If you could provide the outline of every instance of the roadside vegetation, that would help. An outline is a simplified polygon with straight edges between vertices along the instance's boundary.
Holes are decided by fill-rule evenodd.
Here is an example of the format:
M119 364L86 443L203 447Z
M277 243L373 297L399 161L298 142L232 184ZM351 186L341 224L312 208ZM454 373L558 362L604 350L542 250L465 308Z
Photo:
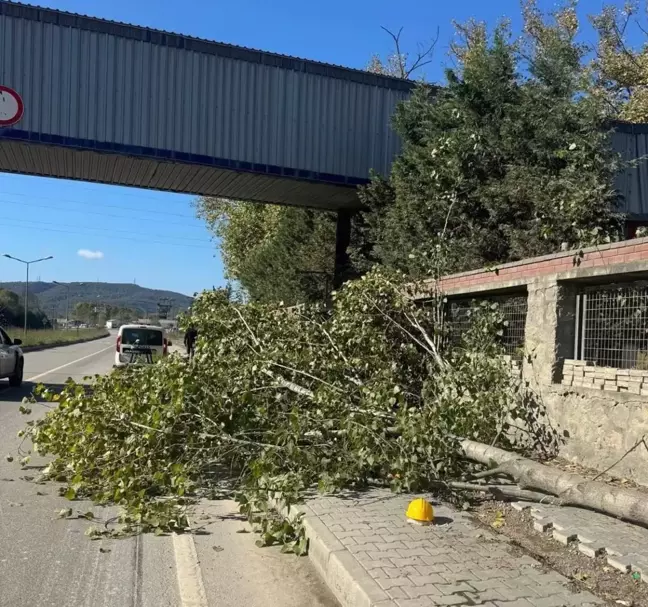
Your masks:
M28 331L25 337L21 328L8 328L7 333L12 338L18 338L22 340L22 346L28 347L54 345L70 343L89 340L102 337L109 335L109 332L103 328L97 328L62 330L51 329L33 330Z
M279 492L290 505L315 488L328 491L378 484L400 490L438 489L461 501L483 481L474 471L492 466L480 476L509 478L486 490L531 499L529 489L556 496L555 479L537 463L507 458L512 451L537 458L552 455L556 438L544 423L544 411L524 382L512 377L499 342L504 322L496 306L476 306L469 331L450 341L443 316L444 298L428 286L426 305L414 299L424 288L419 279L573 247L614 240L621 236L613 179L619 164L607 138L608 120L620 115L633 90L613 86L614 74L601 63L590 61L591 50L578 41L579 24L572 2L549 19L526 2L522 38L515 38L504 23L491 31L477 22L458 26L451 68L441 89L422 83L398 110L393 121L405 144L389 178L376 176L362 194L367 209L355 221L347 283L326 302L326 279L332 268L332 223L327 216L287 208L275 209L204 198L198 208L222 244L227 273L247 294L236 298L227 290L206 291L194 300L191 320L199 335L194 361L175 355L153 366L124 370L93 380L92 389L70 382L60 395L41 388L34 399L59 403L22 433L37 452L54 458L44 476L64 483L63 495L124 506L119 528L91 528L91 537L151 530L160 533L187 528L187 506L198 496L233 492L261 535L259 544L284 543L287 549L303 554L305 545L298 528L271 513L271 498ZM610 10L601 24L601 44L607 54L618 52L607 40L620 16ZM578 476L558 499L583 504ZM632 504L632 513L648 524L648 512L625 495L617 503ZM605 489L597 485L587 496L589 508ZM400 56L386 65L404 65Z
M24 326L24 300L15 293L6 289L0 288L0 325L4 327L20 326ZM50 322L46 315L38 308L38 305L34 306L34 300L31 305L37 309L28 310L27 319L27 323L28 329L41 330L50 326Z

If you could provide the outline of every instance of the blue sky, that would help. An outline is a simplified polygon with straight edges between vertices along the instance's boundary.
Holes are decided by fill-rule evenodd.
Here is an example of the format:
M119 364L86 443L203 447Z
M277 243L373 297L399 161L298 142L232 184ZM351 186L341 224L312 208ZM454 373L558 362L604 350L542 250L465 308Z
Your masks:
M154 288L164 288L189 294L224 283L223 271L217 248L203 224L194 217L191 197L154 192L0 173L0 200L3 228L2 251L27 260L54 254L54 259L34 266L32 276L41 280L131 282ZM520 0L457 0L450 2L411 0L331 0L311 3L300 0L241 0L237 2L219 0L111 0L39 0L40 5L291 55L362 69L373 53L387 54L391 44L381 25L397 31L402 25L405 51L433 38L438 26L440 34L434 63L427 70L428 80L441 80L452 35L452 21L465 21L472 17L493 24L502 16L511 17L514 29L519 27ZM0 256L0 281L24 280L24 266ZM603 0L581 0L580 9L583 14L598 12ZM81 250L103 253L102 259L87 259L77 254ZM550 9L555 1L539 0L541 8Z

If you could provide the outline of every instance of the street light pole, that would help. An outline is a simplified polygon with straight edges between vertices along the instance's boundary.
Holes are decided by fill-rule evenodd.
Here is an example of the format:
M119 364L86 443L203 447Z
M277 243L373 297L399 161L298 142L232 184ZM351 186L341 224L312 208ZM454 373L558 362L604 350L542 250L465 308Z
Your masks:
M66 329L69 329L69 316L70 294L70 285L68 284L61 283L57 281L53 281L53 285L54 284L64 287L67 291L66 304Z
M8 254L4 254L3 256L10 259L17 261L26 265L26 283L25 287L24 308L24 336L27 332L28 301L29 270L30 265L39 262L48 260L53 259L53 256L49 256L44 258L40 258L35 260L27 261L14 257Z

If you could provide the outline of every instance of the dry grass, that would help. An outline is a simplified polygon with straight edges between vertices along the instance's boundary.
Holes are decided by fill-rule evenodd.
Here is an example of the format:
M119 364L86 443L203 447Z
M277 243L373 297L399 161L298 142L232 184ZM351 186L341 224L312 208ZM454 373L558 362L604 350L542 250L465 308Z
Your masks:
M107 336L109 333L105 328L88 329L56 330L52 329L36 330L28 331L26 336L23 335L23 330L16 328L6 330L10 337L21 339L24 347L41 346L63 344Z

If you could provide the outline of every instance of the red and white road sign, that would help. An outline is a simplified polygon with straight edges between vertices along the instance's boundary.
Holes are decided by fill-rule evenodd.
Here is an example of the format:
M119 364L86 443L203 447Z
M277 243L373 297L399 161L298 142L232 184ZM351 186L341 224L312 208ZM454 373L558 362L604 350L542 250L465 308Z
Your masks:
M18 93L12 89L8 87L0 85L0 128L10 126L20 121L24 112L24 105L22 99Z

